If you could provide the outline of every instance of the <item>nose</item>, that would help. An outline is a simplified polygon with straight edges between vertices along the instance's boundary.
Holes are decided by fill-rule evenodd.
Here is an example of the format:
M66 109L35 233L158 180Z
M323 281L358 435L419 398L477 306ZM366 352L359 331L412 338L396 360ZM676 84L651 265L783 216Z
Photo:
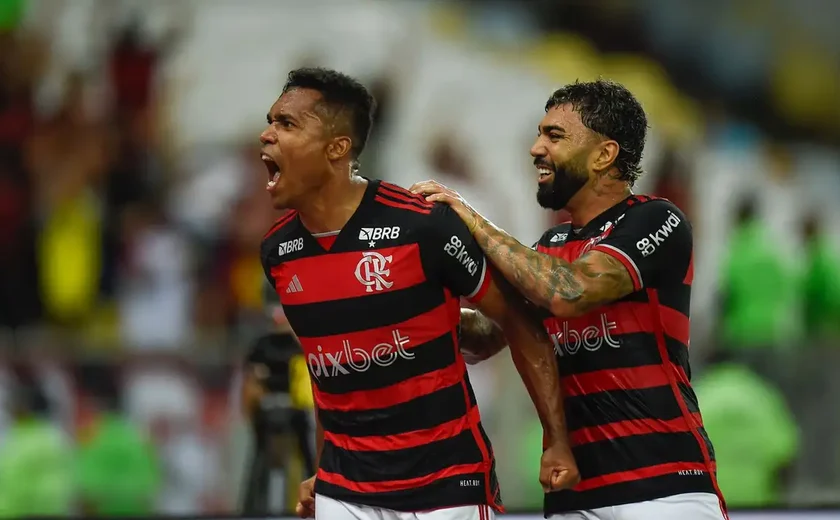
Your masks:
M275 142L274 133L269 125L260 135L260 142L263 144L271 144Z
M535 158L542 157L547 155L545 147L541 143L539 138L530 149L530 155Z

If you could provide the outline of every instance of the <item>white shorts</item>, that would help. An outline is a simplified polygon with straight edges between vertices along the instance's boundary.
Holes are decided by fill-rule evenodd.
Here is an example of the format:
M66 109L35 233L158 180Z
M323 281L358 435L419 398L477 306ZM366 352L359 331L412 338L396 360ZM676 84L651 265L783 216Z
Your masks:
M486 505L476 505L446 508L423 512L402 512L347 503L317 494L315 500L315 520L495 520L495 511Z
M685 493L648 501L560 514L548 517L552 520L728 520L721 506L720 500L716 495L709 493Z

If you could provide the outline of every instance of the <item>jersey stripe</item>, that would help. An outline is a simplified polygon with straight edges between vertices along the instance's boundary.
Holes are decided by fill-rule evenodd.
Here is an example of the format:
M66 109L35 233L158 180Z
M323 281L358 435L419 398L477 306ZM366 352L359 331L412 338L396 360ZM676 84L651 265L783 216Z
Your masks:
M318 412L323 428L334 433L361 436L389 435L430 428L458 418L466 414L469 408L464 401L460 384L456 384L396 405L364 410L342 411L325 409Z
M425 273L421 266L420 251L417 243L403 246L368 250L363 252L348 252L302 258L285 262L270 269L275 280L284 278L288 272L289 276L295 275L305 289L283 296L283 306L328 302L332 300L358 298L374 294L385 289L392 291L408 288L426 281ZM356 272L356 278L341 276L346 272Z
M631 471L621 472L604 475L581 481L575 488L575 490L584 491L608 485L648 478L674 473L689 471L705 471L705 465L698 463L675 462L645 467Z
M481 472L486 465L484 462L457 466L451 466L442 470L420 477L401 480L391 480L365 483L355 482L346 478L339 474L326 472L322 470L318 471L317 478L333 484L338 485L358 493L371 493L385 491L409 490L429 485L437 480L453 476Z
M620 334L629 334L651 331L655 323L661 323L666 335L686 344L688 343L690 325L688 316L668 307L660 306L654 311L650 305L633 302L621 302L605 308L601 313L591 313L583 316L562 321L551 319L547 320L548 331L561 339L561 343L587 348L592 348L598 339L618 336L618 324L621 324Z
M608 369L568 375L562 379L564 395L568 397L593 393L630 388L642 389L668 385L670 380L660 364L646 366L614 369Z
M468 414L431 428L384 436L376 436L356 437L328 432L324 432L324 438L338 447L345 450L361 451L400 450L428 445L429 439L440 440L454 437L469 429L472 422L479 422L478 408L473 408Z
M382 204L392 207L416 212L418 213L427 214L431 214L431 207L428 208L417 205L413 203L399 202L385 197L381 195L376 195L374 200Z
M264 240L274 233L286 224L290 222L293 218L297 216L297 211L292 210L287 213L275 221L275 222L269 230L263 237Z
M490 286L491 276L488 276L487 269L487 261L482 258L482 263L480 279L474 291L464 297L473 304L478 304L486 294Z
M482 455L472 438L471 431L467 430L459 434L445 439L434 439L421 446L392 450L384 446L378 451L351 452L325 442L320 465L323 470L330 473L339 473L348 480L359 483L403 480L421 477L438 472L452 466L461 466L467 464L478 464L483 462ZM342 462L346 460L353 460L351 465Z
M349 410L372 410L401 404L415 398L433 393L442 386L448 386L458 383L463 379L465 367L457 363L453 363L448 366L432 372L426 372L414 377L386 387L339 394L331 394L315 389L315 399L320 409L344 411Z
M436 504L432 509L438 509L461 506L468 504L485 503L485 494L483 489L485 485L483 472L476 472L471 474L462 474L446 477L430 483L422 488L422 494L408 492L403 490L383 492L373 492L360 494L345 487L320 479L316 480L315 489L316 493L332 497L344 497L345 500L358 502L362 496L366 502L379 504L377 507L399 511L429 511L429 497L433 497ZM477 483L472 486L463 486L464 481Z
M656 419L637 419L615 422L599 427L583 428L570 432L570 438L573 443L578 445L636 435L645 435L652 432L657 433L685 432L697 427L698 422L688 422L682 416L671 420L664 421ZM695 421L699 421L699 417L695 417Z
M381 183L379 189L378 194L394 200L412 203L422 207L433 208L433 203L428 201L421 195L415 194L409 191L387 183Z
M417 315L435 308L444 302L444 293L435 284L430 281L406 289L366 295L362 298L335 300L304 305L288 305L284 303L284 311L291 324L295 322L295 333L301 337L318 337L352 333L362 330L372 330L409 320ZM354 316L354 320L342 319L340 316ZM364 308L364 313L358 312L360 306Z

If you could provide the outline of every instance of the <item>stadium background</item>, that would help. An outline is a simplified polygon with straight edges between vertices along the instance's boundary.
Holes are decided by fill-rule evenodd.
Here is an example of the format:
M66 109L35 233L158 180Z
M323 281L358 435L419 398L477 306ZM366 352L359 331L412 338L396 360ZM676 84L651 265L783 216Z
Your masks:
M840 148L840 3L829 0L380 1L368 0L0 0L0 402L0 514L18 515L44 504L10 503L10 490L41 474L68 513L80 513L80 495L111 479L127 477L159 515L235 514L250 441L238 404L242 351L281 317L266 299L256 247L274 216L264 195L265 173L256 153L265 112L277 96L289 69L304 65L325 65L358 76L373 90L381 105L374 134L362 159L362 173L406 185L431 177L459 189L480 211L529 244L556 218L536 207L533 167L527 154L546 98L559 84L601 76L623 82L640 98L649 114L651 129L639 191L668 197L685 210L695 225L696 255L692 345L694 377L710 434L718 450L721 484L734 507L774 508L840 506L840 383L833 378L840 368ZM485 423L496 449L504 499L511 510L536 510L541 502L536 476L540 428L508 358L503 356L471 369ZM27 433L9 409L20 387L41 387L52 410L42 424L62 438L50 463L21 456ZM88 443L102 428L103 416L150 440L152 450L130 467L108 459L89 469Z

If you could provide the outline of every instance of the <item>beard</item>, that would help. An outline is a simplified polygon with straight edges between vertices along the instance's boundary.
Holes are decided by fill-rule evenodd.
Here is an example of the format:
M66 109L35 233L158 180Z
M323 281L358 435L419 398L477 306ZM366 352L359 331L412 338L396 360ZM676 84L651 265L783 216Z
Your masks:
M535 161L535 165L550 167L554 172L554 177L551 183L539 184L537 192L537 200L539 205L544 208L557 211L565 208L573 196L585 185L588 180L588 175L585 170L572 161L568 161L565 165L553 166L544 161Z

